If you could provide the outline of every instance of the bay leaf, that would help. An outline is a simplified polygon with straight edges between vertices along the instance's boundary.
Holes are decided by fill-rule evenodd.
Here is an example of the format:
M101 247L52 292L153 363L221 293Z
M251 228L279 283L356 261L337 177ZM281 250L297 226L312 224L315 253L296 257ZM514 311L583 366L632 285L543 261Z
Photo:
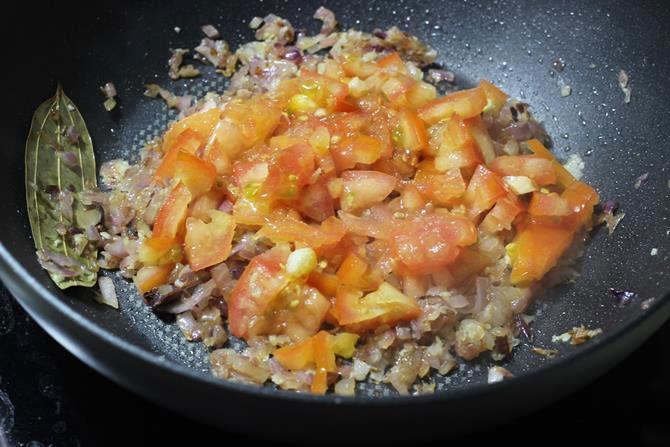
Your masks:
M79 198L79 193L97 188L96 168L92 141L84 120L76 106L65 94L59 84L55 96L40 105L34 113L25 149L25 184L28 214L34 241L40 263L49 273L55 284L62 289L72 286L83 286L90 287L96 284L98 270L96 245L86 240L82 241L82 233L91 222L92 207L84 205ZM88 216L83 220L78 216Z

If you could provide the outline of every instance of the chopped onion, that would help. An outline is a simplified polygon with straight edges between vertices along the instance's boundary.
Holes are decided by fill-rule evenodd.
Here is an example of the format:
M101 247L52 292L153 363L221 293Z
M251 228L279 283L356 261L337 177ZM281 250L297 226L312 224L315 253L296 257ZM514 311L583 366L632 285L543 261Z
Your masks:
M210 24L206 24L201 27L202 32L209 38L212 39L216 39L220 37L220 34L217 28Z
M98 285L100 289L100 295L95 295L98 302L102 303L117 309L119 308L118 298L117 297L114 284L111 278L102 276L98 280Z
M494 383L499 382L507 378L513 377L513 374L505 368L497 366L488 368L488 376L487 383Z
M176 314L184 312L192 309L197 305L209 298L216 287L216 282L212 279L204 283L197 286L193 294L189 297L184 297L183 295L177 300L161 308L161 311Z

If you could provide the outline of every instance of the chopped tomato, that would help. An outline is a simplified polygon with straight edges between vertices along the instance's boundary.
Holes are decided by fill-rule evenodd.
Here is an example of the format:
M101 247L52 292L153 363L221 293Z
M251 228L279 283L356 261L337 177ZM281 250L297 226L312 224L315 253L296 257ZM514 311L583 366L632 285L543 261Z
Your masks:
M420 169L416 172L414 179L414 184L424 197L439 206L443 206L453 204L454 200L462 196L467 188L459 169L450 169L443 173L440 173L430 166L430 163L424 163Z
M484 90L487 100L487 105L486 109L491 110L494 114L498 114L507 101L509 96L493 84L486 80L481 80L479 86Z
M248 338L265 333L268 329L265 315L271 305L278 297L280 293L290 282L290 278L283 268L289 255L289 248L284 245L278 245L272 249L257 256L250 261L231 293L229 304L229 324L232 334L237 337Z
M186 231L184 245L184 249L187 261L194 272L220 263L227 259L231 252L235 226L235 222L232 216L221 211L211 209L208 213L210 221L206 223L196 218L191 217L186 219Z
M406 68L405 64L402 60L397 52L392 52L377 60L376 63L378 67L385 71L390 72L406 73Z
M418 108L424 106L435 99L437 95L437 91L434 86L425 82L419 81L414 84L406 93L407 102L411 108Z
M209 211L217 209L220 206L224 199L224 193L218 190L211 190L193 201L189 208L188 216L196 218L204 222L209 222L210 220Z
M529 214L536 216L549 216L558 217L565 216L571 213L570 206L567 200L556 193L533 192L528 209Z
M141 294L147 293L154 288L167 283L171 272L174 267L174 264L165 264L167 265L153 266L145 266L139 269L133 280L138 289Z
M562 196L568 203L571 214L568 219L574 228L579 228L583 226L591 227L593 210L594 206L598 204L599 200L599 195L592 187L580 181L575 181L568 186L562 194Z
M418 116L428 124L434 124L442 120L451 118L455 114L465 119L477 116L483 111L487 103L487 99L486 94L483 88L478 87L472 89L459 91L434 100L423 106L418 109Z
M183 232L184 223L192 196L188 189L181 181L170 193L158 212L153 228L153 232L152 237L157 238L174 239Z
M498 199L494 207L485 217L480 225L483 230L491 233L495 233L504 230L509 230L512 228L512 224L517 216L524 211L524 207L517 197L512 194L507 194L507 195Z
M469 278L481 272L486 267L492 264L492 260L484 254L470 248L464 248L453 263L448 268L451 278L448 287L456 287L460 285Z
M177 156L175 167L175 172L174 177L177 181L181 181L190 191L193 198L197 197L209 191L213 186L216 175L216 169L213 164L198 158L185 152L180 152Z
M561 163L557 161L551 152L537 139L532 139L527 142L528 148L538 157L551 161L554 168L558 184L564 188L566 188L577 180L565 169Z
M442 134L442 138L435 161L436 168L440 171L445 171L450 169L473 168L483 161L481 155L465 121L456 115L443 127Z
M532 155L528 155L508 156L498 156L489 166L491 170L502 176L524 176L530 178L540 186L556 184L557 179L556 173L552 162L541 157Z
M292 146L284 150L280 151L275 162L271 166L264 188L275 197L282 200L294 200L298 198L300 192L308 183L315 169L314 154L310 145L302 143Z
M275 243L290 242L294 242L299 241L315 249L325 246L336 244L342 238L346 232L345 227L340 220L334 217L330 217L323 221L320 226L312 225L306 223L293 216L278 213L274 213L257 233L258 237L266 237Z
M333 160L338 171L354 168L358 163L365 164L371 164L378 160L382 153L383 143L378 138L360 134L349 137L345 137L336 144L331 153Z
M474 117L465 121L465 124L470 134L474 140L477 146L485 164L489 164L494 160L496 156L492 140L485 125L479 117Z
M341 65L343 69L347 76L353 77L357 77L361 79L365 79L373 75L378 71L378 67L375 63L371 62L367 62L363 61L360 57L356 56L351 56L346 59Z
M180 261L182 256L182 251L179 241L173 238L153 237L143 241L138 250L138 258L141 263L146 266L151 266L173 264Z
M291 370L304 370L314 364L314 349L313 338L310 337L302 341L278 348L273 354L273 358L279 362L284 368Z
M340 198L340 204L342 209L348 212L369 207L384 200L395 188L397 181L395 177L375 171L347 171L342 174L343 186L342 195Z
M385 98L395 107L407 107L409 104L407 97L408 92L417 84L416 80L408 76L396 75L385 80L381 86L381 90Z
M542 278L549 270L555 266L559 259L571 244L574 234L574 230L559 223L555 224L544 221L536 221L528 219L517 226L517 233L512 243L508 246L507 250L512 266L511 280L513 284L523 285Z
M493 207L497 200L507 194L507 192L501 179L494 173L480 164L476 169L469 183L464 195L464 201L468 208L468 214L471 218L475 218L481 213Z
M178 156L182 152L193 154L198 150L202 143L202 141L196 132L186 128L169 147L154 175L155 179L165 183L165 180L173 177Z
M475 226L466 218L449 214L436 214L421 216L411 220L402 221L392 228L391 247L398 260L411 272L417 274L425 274L434 272L454 261L460 251L460 247L470 245L476 242L477 236Z
M166 153L172 150L175 145L180 139L185 131L188 131L201 142L207 141L208 138L217 124L221 115L221 111L216 108L212 108L205 111L195 113L183 118L171 125L170 129L166 132L163 138L162 149Z
M372 330L382 325L392 326L400 322L411 320L419 316L421 311L415 300L407 296L389 284L384 281L376 291L365 295L361 292L343 287L339 289L335 301L333 312L339 324L351 332L360 333Z
M329 217L334 216L334 201L327 186L327 180L324 178L313 184L309 185L305 188L300 196L297 206L299 211L304 215L320 223Z
M315 270L310 273L307 283L318 289L321 293L327 297L334 297L336 293L338 286L340 282L339 278L335 274L320 272Z
M376 290L383 279L379 273L372 271L369 267L368 263L354 252L350 252L339 267L336 275L340 284L357 290L368 291Z
M336 371L335 355L332 344L332 335L325 331L321 331L312 337L314 350L314 360L316 371L310 389L313 393L320 394L325 394L328 388L327 378L328 374Z
M400 112L398 119L398 136L397 143L400 148L412 151L420 151L428 146L428 136L424 122L419 119L415 113L409 110L404 110Z

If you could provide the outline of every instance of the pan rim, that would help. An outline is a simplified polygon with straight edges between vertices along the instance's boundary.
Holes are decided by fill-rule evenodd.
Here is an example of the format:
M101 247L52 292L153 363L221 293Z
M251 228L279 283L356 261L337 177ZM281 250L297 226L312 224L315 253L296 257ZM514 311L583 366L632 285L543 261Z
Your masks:
M340 396L332 394L318 395L282 390L219 379L210 374L202 373L175 362L169 361L157 354L122 340L86 318L75 319L69 310L69 306L54 293L43 287L11 253L6 247L4 243L0 242L0 279L5 283L45 301L60 317L81 328L88 334L117 349L125 355L132 356L155 368L211 386L224 388L228 391L237 392L254 396L290 402L301 402L318 405L384 406L390 403L401 405L419 405L438 401L444 403L483 394L499 392L535 380L549 370L557 369L569 362L579 361L619 341L633 328L652 318L663 307L667 307L670 315L670 291L664 293L643 312L630 320L616 330L606 333L602 337L574 351L550 361L539 367L523 373L510 379L495 383L476 383L463 388L451 389L423 395L402 395L396 394L371 397L365 396ZM68 347L63 346L86 364L91 365ZM18 302L23 299L11 294Z

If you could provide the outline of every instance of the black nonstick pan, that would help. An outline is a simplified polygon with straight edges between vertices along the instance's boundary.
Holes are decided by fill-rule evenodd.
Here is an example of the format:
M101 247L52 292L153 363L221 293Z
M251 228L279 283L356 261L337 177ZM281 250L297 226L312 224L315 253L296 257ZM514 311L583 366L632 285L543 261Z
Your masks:
M175 92L199 94L224 88L225 79L211 72L198 79L169 83L166 64L170 48L192 48L200 38L200 25L214 23L233 46L251 39L248 20L273 12L288 19L297 27L318 28L310 16L322 2L246 1L165 1L143 2L50 3L9 6L6 22L2 134L0 167L3 185L0 276L24 308L59 342L92 367L127 388L186 415L224 427L269 437L336 442L341 437L378 440L442 436L495 424L530 411L561 397L602 374L632 351L670 316L669 231L670 127L665 124L670 95L670 36L666 31L670 10L664 2L606 2L408 1L326 2L344 26L370 29L398 25L430 43L439 53L438 61L456 73L458 85L465 86L487 78L531 105L553 140L554 150L561 160L578 153L585 161L584 177L604 198L618 201L626 215L612 236L602 229L595 232L580 263L581 277L574 283L549 290L536 299L535 345L553 347L551 337L581 324L604 332L583 346L559 345L560 355L552 360L534 354L523 344L502 364L516 376L497 384L486 385L486 360L463 365L446 379L440 379L434 395L401 397L382 386L365 384L355 398L296 394L220 381L209 375L205 349L185 341L174 324L151 313L129 285L119 286L121 311L94 303L91 289L59 291L37 263L25 208L23 149L32 113L43 100L51 96L59 81L83 113L95 144L98 163L117 157L133 158L144 141L161 132L173 117L162 103L142 96L146 81L169 85ZM99 85L113 81L119 93L119 107L110 114L103 109ZM627 104L616 79L620 68L629 74L632 100ZM636 292L634 300L623 307L607 289L611 287ZM572 86L572 95L561 97L560 83ZM649 177L636 188L636 179L647 172ZM554 63L560 59L566 64L561 72Z

